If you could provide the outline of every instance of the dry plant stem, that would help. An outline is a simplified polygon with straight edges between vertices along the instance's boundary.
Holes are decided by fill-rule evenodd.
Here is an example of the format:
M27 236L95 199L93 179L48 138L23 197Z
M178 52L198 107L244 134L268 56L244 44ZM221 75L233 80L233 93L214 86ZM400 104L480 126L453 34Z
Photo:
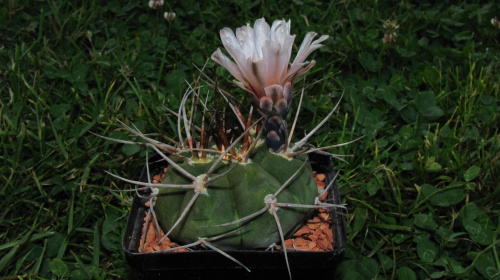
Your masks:
M258 129L258 125L256 130L257 132L258 130L257 135L254 140L244 158L243 163L247 163L250 156L253 150L256 146L262 134L263 130L264 129ZM260 124L259 122L258 124Z
M354 155L342 155L334 154L327 152L319 150L318 149L315 153L323 155L331 156L332 157L343 162L348 163L347 161L341 158L342 157L351 157Z
M306 205L302 204L282 203L276 203L276 206L279 207L298 208L308 208L312 209L327 208L338 208L345 209L346 207L346 205L342 205L323 203L319 203L316 205Z
M226 148L230 146L230 142L225 132L225 129L222 128L218 122L216 122L216 127L218 131L218 135L219 135L222 141L226 151L230 149ZM237 152L233 149L230 150L230 151L234 158L235 157L237 156Z
M310 160L306 159L299 169L278 189L272 196L273 199L275 199L281 192L282 191L295 179L302 170L306 164Z
M173 115L178 118L179 116L179 114L178 113L174 111L169 108L165 107L166 111L167 111ZM197 131L201 131L201 127L200 129L199 127L195 125L194 127ZM183 146L179 144L179 148L181 146Z
M232 101L232 99L227 100L229 99L223 94L221 94L223 97L228 103L228 104L235 114L236 115L239 122L239 123L243 129L245 129L244 118L241 112L237 106ZM220 89L219 92L221 92Z
M148 213L148 215L150 211L151 213L155 222L155 228L157 229L157 233L160 234L161 234L160 226L156 216L156 214L154 210L154 197L155 197L153 188L151 188L151 195L149 199L150 206L150 210ZM147 179L148 183L151 183L150 171L149 166L149 160L148 151L146 151L146 165ZM143 239L144 241L146 240L144 239Z
M217 252L236 263L247 270L249 272L251 272L251 270L243 264L233 257L221 250L211 244L210 242L213 241L223 238L236 232L241 230L241 228L237 229L218 236L217 236L209 238L199 238L199 240L195 242L185 245L172 248L154 252L151 253L157 253L164 252L173 251L184 248L186 249L200 245L205 246Z
M147 229L148 231L151 214L151 211L148 211L147 214L144 228L142 236L142 241L143 241L139 250L140 253L142 253L144 252L144 248L146 241Z
M169 235L178 225L184 218L194 203L201 193L202 192L196 191L195 190L195 194L191 199L188 204L183 211L180 216L175 223L171 228L158 243L159 244L163 242L165 238L169 236Z
M325 188L323 192L320 196L321 197L324 193L328 192L328 190L332 187L334 182L335 182L337 178L339 173L337 172L334 177L330 182Z
M342 95L339 100L335 106L327 116L309 133L302 139L298 142L294 144L294 146L289 150L292 152L293 152L299 147L303 146L310 137L321 127L322 127L331 116L337 108L338 107L343 96L343 92Z
M204 143L205 137L205 115L207 110L206 105L205 107L202 101L201 102L203 106L202 120L201 122L202 124L200 136L200 149L202 149L202 150L201 158L204 159L206 158L206 152L204 151L203 150L205 147ZM206 98L207 98L205 102L206 103L208 99L208 93Z
M98 137L111 141L124 144L130 144L142 146L146 146L153 145L152 143L146 143L131 141L117 139L104 136L91 132L90 133ZM155 142L154 146L155 144L159 148L167 152L178 153L179 151L178 149L172 146L158 142ZM148 138L149 140L154 141L154 140Z
M141 138L148 142L146 145L149 144L149 145L154 146L168 152L178 153L178 149L174 147L160 142L153 139L147 137L143 134L142 134L134 125L135 129L132 128L127 125L121 121L117 119L117 123L118 122L128 131L136 136Z
M225 252L212 245L207 241L204 241L203 244L204 245L217 252L229 259L236 263L245 269L249 272L251 272L251 270L242 263L235 258L231 256Z
M234 140L232 144L228 147L226 149L217 159L211 167L207 173L207 176L210 176L214 170L216 166L226 155L229 151L231 149L244 137L246 133L250 131L251 127L253 127L256 123L260 122L263 118L264 117L261 117L251 126L242 133L238 138Z
M146 134L142 134L145 136L150 136L155 137L153 136L161 137L166 140L173 143L175 145L179 147L181 146L180 143L179 143L171 138L163 134L159 133L148 133Z
M204 76L207 80L204 81L210 86L210 87L216 91L217 91L226 97L227 97L226 101L227 100L231 103L230 106L233 105L239 112L239 110L236 104L237 103L234 99L232 95L226 91L222 89L217 87L216 83L208 76L204 73L195 65L194 66L199 72L200 70L200 74ZM244 118L242 118L242 119L244 123Z
M249 142L249 132L247 132L246 134L245 132L245 137L244 137L242 145L241 152L242 155L245 154L248 148ZM251 106L250 110L245 127L244 129L246 130L250 127L251 123L252 116L253 110L253 106Z
M207 152L221 154L222 152L218 150L209 149L205 149L199 148L200 149L195 148L191 149L184 149L180 151L183 152L185 151L188 152L192 150L195 151L199 151L207 153Z
M290 267L288 259L286 246L284 246L285 242L284 236L279 219L277 215L276 211L277 210L272 208L272 215L274 216L281 240L281 241L283 245L283 249L286 263L289 275L289 279L291 280L292 278Z
M236 164L233 164L227 171L216 176L208 179L205 184L207 185L214 182L215 181L225 176L236 167Z
M342 143L329 146L316 148L310 150L305 153L317 152L315 151L319 150L323 150L340 147L343 146L353 143L360 140L361 139L365 137L365 135L362 136L350 141Z
M177 126L179 141L182 144L180 145L184 145L184 140L183 140L181 128L182 110L184 107L184 106L186 99L192 91L193 90L191 86L189 84L189 88L186 91L181 101L177 115L178 119L177 124Z
M247 221L252 219L264 213L270 208L269 206L265 206L265 207L258 211L254 213L239 219L234 221L218 225L206 226L207 228L216 227L221 227L230 226L239 223Z
M293 134L296 124L296 123L298 119L301 107L303 97L304 93L304 88L303 86L301 93L297 110L292 127L289 135L288 140L287 147L291 146L290 145Z
M154 146L151 147L164 159L173 167L184 175L188 178L194 181L196 180L196 177L192 175L186 171L170 159L164 154L160 151Z
M181 101L180 108L183 110L180 110L182 118L184 124L184 128L186 135L187 140L189 145L190 150L191 149L193 148L193 144L192 137L190 132L190 128L188 118L186 112L186 108L185 103L187 100L191 92L189 92L184 96L183 101L182 103Z
M107 171L103 171L110 175L125 182L132 184L144 186L148 188L169 188L190 189L194 189L196 185L192 184L190 185L188 184L186 185L182 184L178 185L174 184L150 183L138 181L127 179ZM140 188L136 189L130 190L128 191L133 191L147 189L145 188Z

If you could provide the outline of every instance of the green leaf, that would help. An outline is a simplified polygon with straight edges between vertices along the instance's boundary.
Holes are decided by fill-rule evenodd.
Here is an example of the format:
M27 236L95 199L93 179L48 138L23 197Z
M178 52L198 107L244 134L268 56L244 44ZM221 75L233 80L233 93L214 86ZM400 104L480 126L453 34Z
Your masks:
M353 227L353 231L349 238L352 239L358 233L363 229L368 216L368 210L365 208L358 208L354 219Z
M61 260L57 258L55 258L49 263L49 267L52 273L57 276L60 277L67 277L70 275L70 271L66 263Z
M466 269L462 267L460 263L456 260L450 257L445 257L443 256L435 262L434 261L434 265L444 267L448 273L452 275L459 274L460 274L466 271Z
M442 168L442 166L437 162L433 162L428 165L426 163L425 169L426 171L431 172L436 172L441 170Z
M467 194L465 190L461 188L459 189L451 189L447 191L444 191L437 193L440 190L429 184L423 184L421 187L422 192L426 197L430 197L429 199L432 203L436 205L445 207L449 206L454 205L460 202L465 198Z
M437 254L437 246L431 241L427 239L426 239L417 243L417 253L420 258L425 262L433 262Z
M377 179L378 178L372 178L368 183L366 187L367 189L368 194L371 196L375 195L380 188L380 185Z
M184 71L180 70L174 70L165 75L165 84L166 82L165 88L168 88L171 93L174 97L175 96L180 97L185 88L185 80L187 80L187 77ZM168 96L172 97L172 95ZM179 101L180 103L180 99L179 97ZM177 104L172 104L175 105Z
M374 279L379 273L379 268L377 262L371 258L365 257L363 256L358 259L358 265L357 263L358 272L366 278L370 279Z
M130 156L139 152L140 150L140 149L139 145L131 144L124 144L121 149L124 154L128 156Z
M70 110L70 108L71 108L69 104L61 103L63 104L56 104L52 106L51 106L49 111L52 116L57 118L58 117L63 116L66 112Z
M413 270L406 266L403 266L396 271L399 280L416 280L417 278L415 273Z
M63 245L65 237L63 234L56 232L52 237L48 238L47 244L47 248L46 252L47 256L51 257L55 257L58 253L60 249Z
M491 251L487 252L479 257L475 263L475 266L478 271L487 279L493 279L493 276L497 275L498 276L499 271L497 268L495 263L493 251L489 250ZM499 279L496 276L495 279Z
M482 213L484 213L482 209L478 207L475 203L472 202L465 205L460 209L459 214L462 218L468 218L472 220L474 220Z
M481 168L475 165L473 165L466 171L464 175L464 179L468 182L471 181L476 178L479 174L481 170Z
M385 254L381 254L379 255L380 263L385 270L388 270L393 268L394 264L394 260Z
M355 271L349 271L345 273L344 273L342 278L344 279L361 280L365 280L366 278L362 275L359 273Z
M470 218L463 218L462 221L462 223L464 227L469 233L472 236L474 236L478 234L482 231L482 226L474 220Z
M359 58L359 60L363 67L369 71L373 72L377 72L378 70L382 68L383 64L379 61L375 60L372 54L368 52L362 52Z
M427 229L436 230L438 227L437 223L430 217L431 214L428 215L424 214L416 214L414 215L415 221L415 225L419 227Z
M481 230L478 234L471 236L473 240L480 244L481 245L485 245L483 246L489 245L493 243L494 236L494 232L491 230L484 229L486 230Z

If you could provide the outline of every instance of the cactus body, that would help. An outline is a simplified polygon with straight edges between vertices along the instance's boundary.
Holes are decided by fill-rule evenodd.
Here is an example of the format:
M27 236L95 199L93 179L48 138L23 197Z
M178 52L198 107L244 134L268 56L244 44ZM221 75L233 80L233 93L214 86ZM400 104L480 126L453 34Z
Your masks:
M253 152L248 163L244 164L238 163L228 174L208 185L206 194L201 194L197 199L182 222L169 234L172 239L186 244L197 241L199 237L207 237L216 236L239 228L241 229L226 237L215 242L216 246L222 249L266 248L275 243L279 243L280 237L274 216L267 211L249 221L222 227L213 227L218 225L238 220L242 218L257 212L265 207L265 196L273 194L290 178L300 169L304 162L305 158L288 159L270 151L265 145L260 145ZM156 199L155 210L159 221L164 229L169 230L177 220L195 193L193 190L161 189ZM310 163L306 164L294 179L277 197L278 203L289 203L313 205L317 196L317 187L314 180ZM310 209L298 208L279 208L277 213L283 232L287 233L297 227L310 213ZM189 184L191 181L173 168L169 168L162 183L177 184ZM198 176L207 172L212 163L180 163L181 167L193 175ZM229 170L230 164L223 161L217 166L216 174L221 174Z

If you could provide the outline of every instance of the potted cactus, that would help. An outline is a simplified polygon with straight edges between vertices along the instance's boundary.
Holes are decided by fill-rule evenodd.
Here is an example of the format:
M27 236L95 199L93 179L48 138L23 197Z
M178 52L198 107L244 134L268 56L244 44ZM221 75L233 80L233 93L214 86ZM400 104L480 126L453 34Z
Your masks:
M233 61L218 48L212 56L213 60L227 69L237 79L233 82L250 95L252 102L246 109L229 93L221 89L208 77L203 77L213 90L210 96L202 95L198 80L189 85L177 111L172 113L177 116L178 140L164 143L151 138L132 127L122 124L131 134L143 140L139 142L111 139L122 143L144 145L153 149L156 155L148 160L140 180L132 180L110 174L115 177L136 185L137 192L125 234L123 245L127 259L136 273L135 278L157 276L167 273L188 278L192 277L215 278L232 275L245 278L266 277L278 272L279 277L297 275L304 269L311 267L331 269L342 254L345 243L343 220L340 214L345 207L340 202L333 169L332 155L325 150L335 146L316 148L306 142L331 116L339 104L305 137L292 143L297 113L292 126L288 126L287 117L292 102L294 81L316 64L305 60L328 36L313 40L317 33L308 32L294 60L290 62L292 47L296 35L290 35L290 21L276 20L271 26L263 19L258 19L253 26L247 25L237 29L235 34L229 27L220 31L222 43ZM301 227L316 209L322 209L332 216L336 243L329 253L312 255L285 246L285 239ZM143 248L148 229L161 234L154 252L144 253ZM324 173L327 177L326 188L318 190L312 170ZM163 173L161 179L151 180L157 173ZM300 96L300 103L304 93L302 89ZM168 241L169 246L159 246ZM319 258L324 264L317 263Z

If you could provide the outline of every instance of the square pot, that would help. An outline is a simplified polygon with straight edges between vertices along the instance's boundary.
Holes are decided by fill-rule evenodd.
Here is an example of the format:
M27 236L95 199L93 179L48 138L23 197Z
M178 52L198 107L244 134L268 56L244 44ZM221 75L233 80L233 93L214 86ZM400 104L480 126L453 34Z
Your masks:
M250 272L217 252L210 250L195 250L187 252L166 252L142 253L138 252L145 214L148 209L145 205L147 198L142 198L136 194L134 197L122 244L126 259L131 268L130 279L227 279L223 277L234 277L234 279L288 279L288 272L283 251L245 250L230 250L226 252L249 268ZM292 276L296 279L307 279L313 276L330 278L334 277L337 265L342 261L346 244L346 235L343 215L335 211L329 210L329 214L332 219L331 228L334 234L333 250L324 252L308 251L295 251L287 250L287 254L290 265ZM317 154L310 154L309 158L314 171L325 174L325 182L326 186L335 177L334 164L331 157ZM153 156L149 162L150 178L159 173L169 164L158 156ZM340 205L341 201L337 183L335 181L328 194L331 202ZM147 170L145 166L141 175L140 181L147 182Z

